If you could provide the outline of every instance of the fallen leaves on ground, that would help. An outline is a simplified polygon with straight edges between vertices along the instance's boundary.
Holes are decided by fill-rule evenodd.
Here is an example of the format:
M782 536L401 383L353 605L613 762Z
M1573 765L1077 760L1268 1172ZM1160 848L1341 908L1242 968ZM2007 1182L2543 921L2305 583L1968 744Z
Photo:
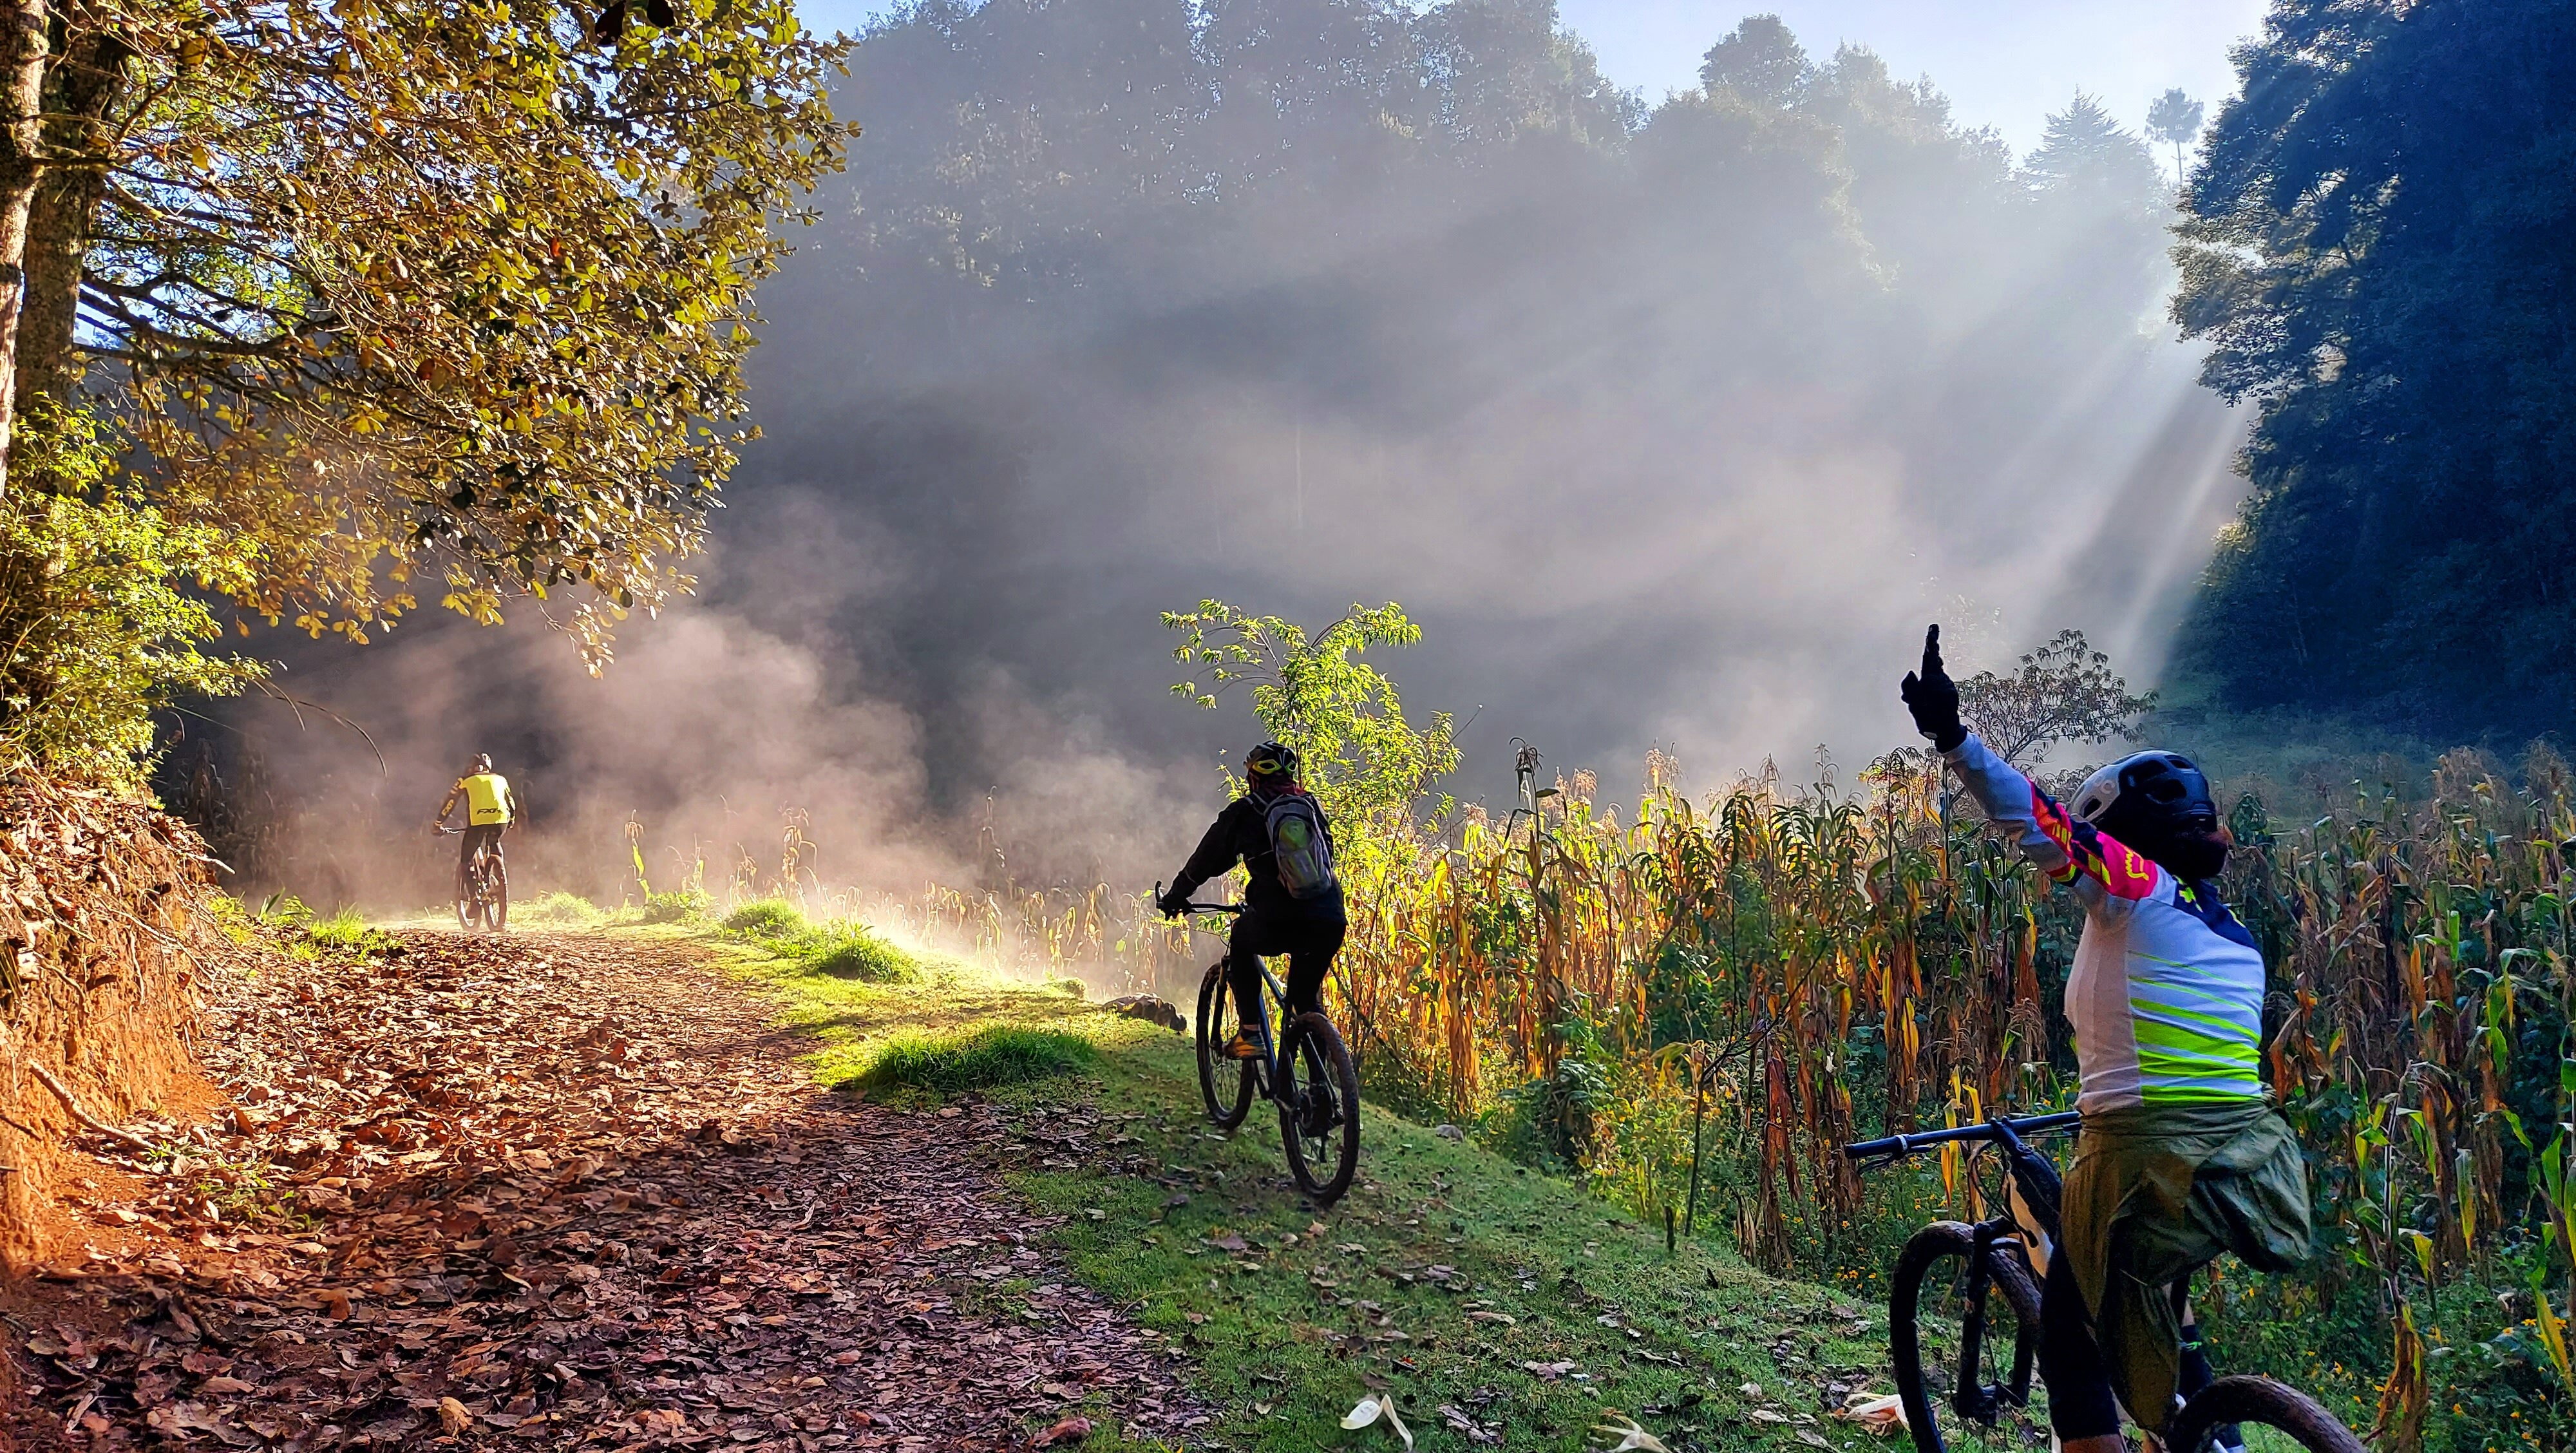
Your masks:
M92 1208L102 1241L10 1293L5 1309L20 1398L4 1430L21 1448L122 1448L153 1444L291 1450L420 1446L950 1450L1069 1446L1090 1434L1078 1404L1151 1438L1204 1422L1159 1346L1081 1288L1039 1244L1049 1225L1014 1210L981 1164L1006 1133L990 1108L919 1118L817 1090L760 1002L684 947L573 936L419 934L364 962L280 963L220 982L200 1054L234 1099L209 1125L160 1127L177 1157L146 1165L94 1135L83 1146L158 1187L140 1202Z

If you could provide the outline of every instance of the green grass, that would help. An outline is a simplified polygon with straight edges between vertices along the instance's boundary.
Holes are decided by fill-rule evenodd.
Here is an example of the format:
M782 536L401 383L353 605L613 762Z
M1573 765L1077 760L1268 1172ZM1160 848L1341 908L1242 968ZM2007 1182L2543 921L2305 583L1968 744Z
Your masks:
M1097 1052L1089 1040L1057 1030L995 1023L960 1030L902 1031L884 1041L870 1061L848 1084L866 1092L907 1086L947 1094L1021 1084L1085 1068L1097 1060Z
M579 929L600 927L608 922L610 915L585 898L569 892L554 891L527 902L511 904L509 919L513 926Z
M791 938L808 930L811 926L802 911L784 899L771 898L752 901L736 907L721 920L719 926L727 932L757 939L780 939Z
M796 905L774 897L745 903L726 914L717 926L724 936L760 947L791 960L808 973L880 983L907 982L919 976L912 957L895 948L862 923L847 919L812 923Z
M815 927L787 942L785 948L809 973L876 983L906 982L919 977L913 959L858 923L838 922Z
M957 1079L895 1096L979 1093L999 1106L1022 1141L999 1167L1078 1278L1174 1345L1195 1391L1224 1412L1218 1424L1191 1432L1191 1449L1374 1450L1400 1446L1383 1427L1344 1433L1337 1420L1374 1386L1391 1388L1424 1453L1475 1446L1439 1409L1445 1403L1517 1449L1579 1450L1606 1408L1626 1412L1678 1450L1721 1448L1878 1447L1827 1416L1845 1390L1891 1391L1882 1313L1824 1288L1766 1278L1711 1241L1667 1253L1661 1227L1646 1227L1571 1185L1368 1105L1360 1180L1339 1205L1321 1211L1302 1201L1285 1173L1275 1114L1261 1108L1231 1137L1205 1123L1188 1038L1098 1010L1049 986L1006 982L951 964L920 962L914 983L873 983L810 972L795 958L738 938L699 936L729 966L777 992L784 1021L813 1037L812 1070L826 1084L890 1086L897 1066L934 1065ZM1037 1044L1072 1061L1014 1085L985 1067ZM1032 1314L1025 1280L950 1290L1002 1315ZM1145 1449L1102 1431L1085 1447Z

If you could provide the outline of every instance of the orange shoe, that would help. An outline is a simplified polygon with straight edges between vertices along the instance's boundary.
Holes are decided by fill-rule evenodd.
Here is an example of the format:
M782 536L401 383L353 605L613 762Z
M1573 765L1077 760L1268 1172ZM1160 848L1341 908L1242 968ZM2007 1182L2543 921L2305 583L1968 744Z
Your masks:
M1258 1060L1264 1057L1264 1052L1259 1044L1239 1029L1234 1036L1223 1046L1220 1052L1222 1057L1234 1060Z

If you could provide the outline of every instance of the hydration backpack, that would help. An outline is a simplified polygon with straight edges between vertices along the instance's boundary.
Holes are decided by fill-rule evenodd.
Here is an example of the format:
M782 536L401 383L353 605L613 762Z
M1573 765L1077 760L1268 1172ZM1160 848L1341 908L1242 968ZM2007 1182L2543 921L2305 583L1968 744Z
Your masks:
M1322 898L1338 887L1331 847L1320 813L1312 797L1302 792L1282 792L1272 799L1265 810L1265 824L1280 883L1294 899L1305 901Z

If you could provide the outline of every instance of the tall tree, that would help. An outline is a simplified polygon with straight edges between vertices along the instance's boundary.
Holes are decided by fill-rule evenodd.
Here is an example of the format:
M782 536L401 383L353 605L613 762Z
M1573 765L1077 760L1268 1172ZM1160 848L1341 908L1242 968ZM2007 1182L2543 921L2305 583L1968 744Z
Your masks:
M2224 396L2259 410L2245 459L2253 490L2215 565L2185 641L2182 659L2240 704L2393 711L2421 729L2465 733L2564 729L2576 701L2576 287L2576 47L2576 0L2493 5L2464 0L2280 0L2261 39L2237 52L2242 92L2223 106L2187 193L2176 321L2211 345L2203 379Z
M2078 92L2065 110L2046 117L2041 143L2025 161L2024 170L2037 188L2136 197L2151 197L2159 179L2151 156L2138 136L2122 127L2097 98Z
M2168 89L2151 104L2147 120L2148 138L2173 146L2178 186L2185 180L2185 149L2198 140L2205 112L2204 105L2177 87Z
M1778 14L1750 15L1706 52L1700 74L1703 86L1708 90L1729 89L1746 101L1776 107L1793 105L1815 72L1805 50Z
M847 129L832 119L822 86L839 50L802 33L789 0L641 0L569 9L552 0L51 0L6 33L35 50L43 114L30 148L13 120L0 141L0 275L26 278L8 398L17 410L95 407L169 519L222 528L251 550L239 603L271 619L356 635L414 605L412 579L443 576L443 604L488 621L510 596L586 588L565 622L596 655L612 617L666 598L733 461L751 288L785 250L775 224L839 158ZM0 97L17 97L18 69L0 69Z

